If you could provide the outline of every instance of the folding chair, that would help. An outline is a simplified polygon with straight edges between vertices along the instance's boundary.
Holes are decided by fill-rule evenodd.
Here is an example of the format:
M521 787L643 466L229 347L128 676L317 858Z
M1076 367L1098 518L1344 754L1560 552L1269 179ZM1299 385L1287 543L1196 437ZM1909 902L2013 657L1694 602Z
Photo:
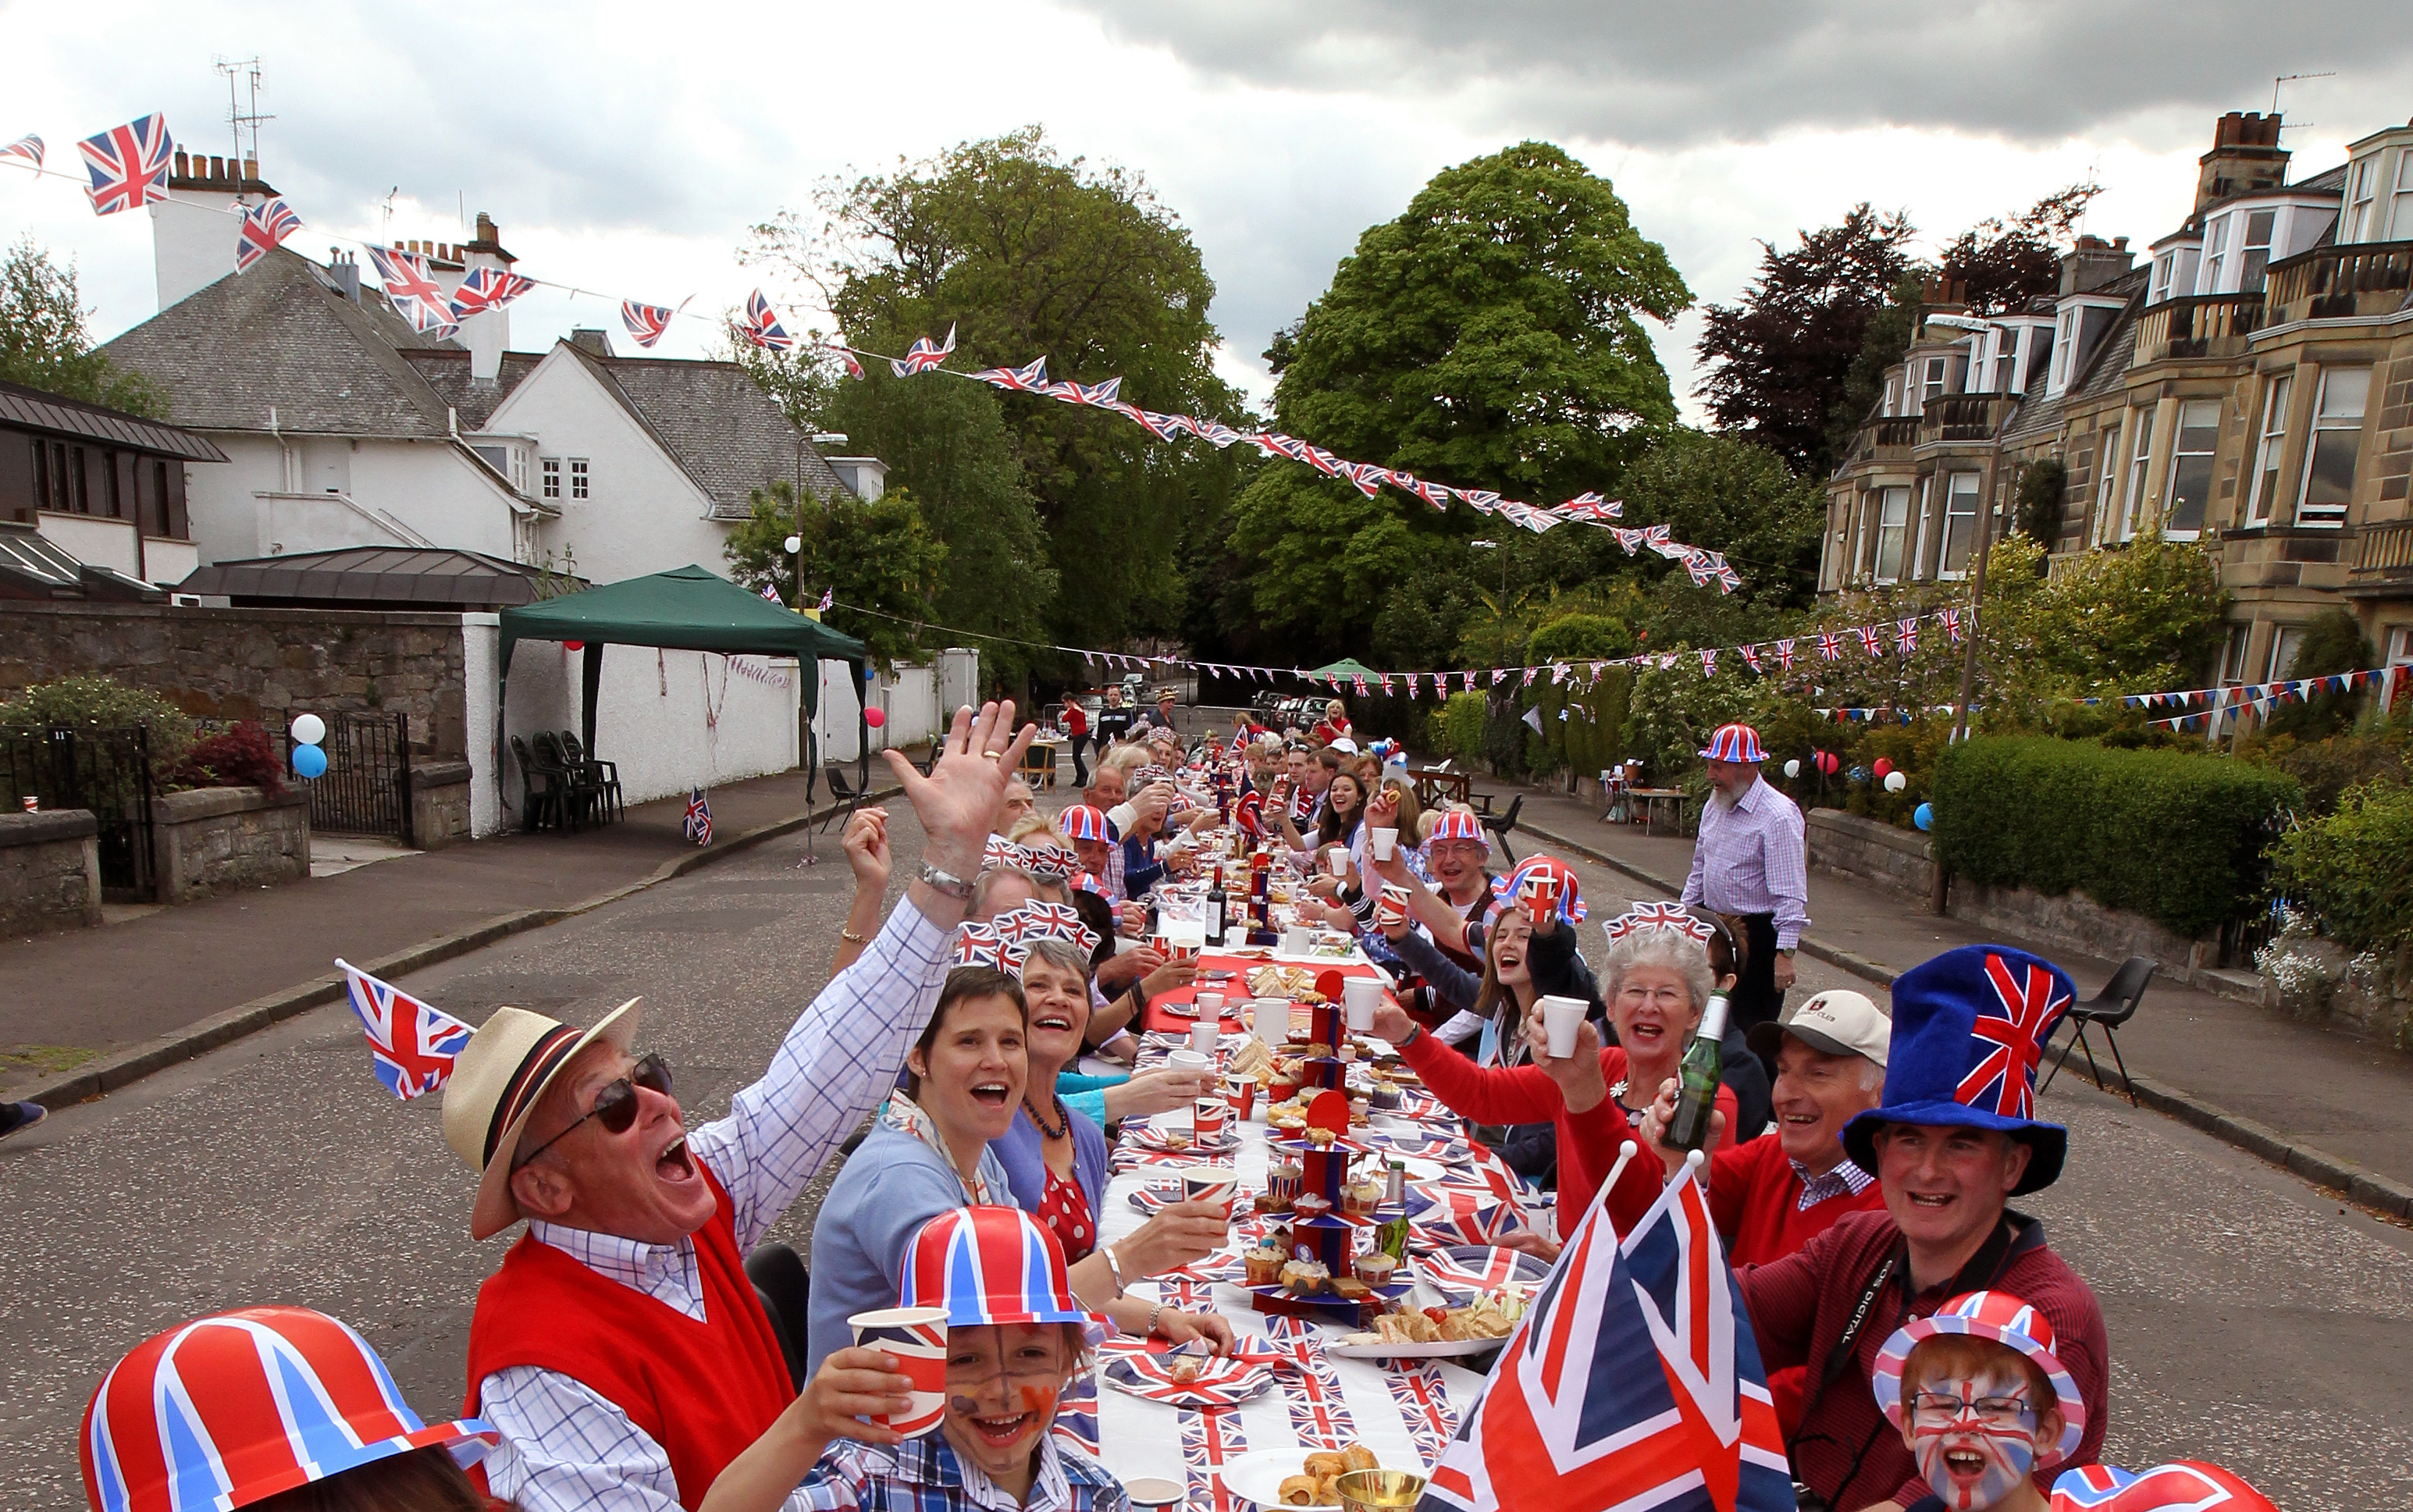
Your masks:
M2157 963L2140 956L2126 958L2105 987L2090 1001L2071 1005L2065 1016L2076 1029L2071 1040L2065 1044L2043 1085L2047 1089L2074 1046L2084 1048L2092 1075L2098 1087L2106 1085L2085 1033L2090 1025L2100 1026L2123 1078L2124 1091L2134 1107L2138 1103L2114 1036L2114 1030L2134 1016L2146 986L2157 970Z
M1507 842L1507 837L1515 828L1521 807L1523 793L1514 797L1505 812L1498 815L1481 815L1481 823L1492 833L1505 862L1513 864L1517 859Z
M841 814L850 816L859 805L865 790L856 789L847 780L842 763L832 762L827 764L826 773L833 795L836 801L823 817L818 828L824 828Z

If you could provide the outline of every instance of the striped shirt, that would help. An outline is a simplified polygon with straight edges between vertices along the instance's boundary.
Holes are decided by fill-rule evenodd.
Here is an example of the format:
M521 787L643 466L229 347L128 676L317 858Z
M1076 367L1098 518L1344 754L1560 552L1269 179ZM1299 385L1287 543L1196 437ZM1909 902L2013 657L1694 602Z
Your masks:
M728 1117L693 1130L688 1148L729 1193L738 1250L750 1250L893 1085L909 1044L935 1001L951 959L952 927L940 927L908 902L896 907L859 959L829 983L786 1034L762 1079L734 1094ZM572 1376L538 1367L516 1366L495 1371L479 1384L480 1415L501 1430L501 1442L483 1462L491 1492L526 1512L673 1512L680 1505L669 1455L615 1404ZM704 1304L693 1239L664 1245L533 1222L529 1233L611 1279L701 1320Z
M1681 895L1680 902L1727 915L1772 914L1779 950L1793 950L1808 926L1805 827L1802 812L1789 798L1758 778L1731 808L1712 798L1703 808L1692 867Z

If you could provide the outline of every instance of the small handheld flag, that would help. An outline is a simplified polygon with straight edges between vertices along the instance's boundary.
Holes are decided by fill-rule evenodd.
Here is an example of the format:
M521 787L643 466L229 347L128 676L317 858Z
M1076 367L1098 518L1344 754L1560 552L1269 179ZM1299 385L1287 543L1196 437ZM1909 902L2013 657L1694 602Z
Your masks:
M704 792L699 787L695 787L686 807L682 831L686 838L693 839L700 847L709 845L712 836L712 822Z
M439 1090L451 1075L455 1059L466 1047L473 1031L470 1026L338 959L335 963L345 975L348 1003L360 1020L372 1055L375 1074L394 1096L405 1101Z

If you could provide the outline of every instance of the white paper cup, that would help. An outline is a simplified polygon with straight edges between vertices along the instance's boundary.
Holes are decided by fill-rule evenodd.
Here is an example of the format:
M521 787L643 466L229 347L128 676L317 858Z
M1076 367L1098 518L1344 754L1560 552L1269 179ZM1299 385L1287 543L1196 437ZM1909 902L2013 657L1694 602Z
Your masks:
M1221 1205L1227 1222L1237 1189L1235 1172L1204 1165L1180 1167L1177 1173L1182 1183L1184 1200L1214 1202Z
M1575 1052L1577 1031L1584 1019L1588 1005L1584 1000L1546 994L1539 1001L1547 1038L1548 1052L1553 1059L1570 1059Z
M1199 1018L1203 1021L1216 1021L1221 1017L1225 996L1221 991L1201 990L1194 994L1194 1001L1198 1009Z
M1338 879L1345 873L1349 859L1349 852L1345 847L1334 846L1326 852L1326 860L1330 874Z
M891 1308L852 1314L848 1319L856 1344L879 1348L895 1356L913 1384L910 1393L910 1408L903 1415L881 1415L873 1419L907 1437L918 1436L938 1428L944 1418L947 1399L945 1386L949 1312L943 1308Z
M1287 1041L1290 1022L1290 1003L1284 999L1257 999L1251 1004L1251 1024L1256 1039L1269 1046L1281 1045Z
M1373 1026L1373 1014L1383 996L1383 985L1375 978L1352 976L1344 980L1344 1003L1347 1028L1353 1031L1370 1031Z
M1219 1030L1219 1020L1203 1013L1192 1024L1190 1033L1192 1050L1211 1056L1215 1050Z
M1167 1069L1199 1075L1210 1074L1214 1066L1212 1057L1194 1048L1186 1046L1173 1049L1167 1056Z
M1312 951L1313 932L1309 926L1294 926L1284 931L1281 938L1281 953L1301 957L1308 955Z
M1379 861L1387 861L1392 858L1399 833L1397 827L1378 827L1371 830L1371 843L1373 858Z

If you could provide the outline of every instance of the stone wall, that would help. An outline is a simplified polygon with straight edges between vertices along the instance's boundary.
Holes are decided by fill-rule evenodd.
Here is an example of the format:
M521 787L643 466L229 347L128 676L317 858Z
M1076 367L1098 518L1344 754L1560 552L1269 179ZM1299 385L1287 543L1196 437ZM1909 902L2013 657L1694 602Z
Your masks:
M60 928L96 926L102 922L100 879L96 818L88 809L63 809L34 813L0 813L0 935L16 937Z
M437 849L472 839L472 769L468 761L415 763L409 773L410 787L408 794L415 844L424 851Z
M171 793L153 800L155 875L157 901L171 904L191 901L215 892L307 880L311 872L308 796L296 789L272 798L254 787L230 787Z
M2182 982L2192 982L2197 971L2218 965L2217 939L2189 940L2143 916L2108 908L2077 891L2050 897L2028 889L1980 884L1957 876L1952 880L1947 912L1950 916L1977 926L2051 941L2114 963L2138 955L2159 962L2166 975Z
M1929 838L1917 831L1903 831L1883 822L1829 808L1812 809L1805 820L1808 861L1813 868L1867 882L1925 903L1932 896L1934 873Z
M0 701L28 686L80 674L106 674L124 683L155 689L193 715L224 719L279 719L286 710L327 712L383 708L407 711L413 746L437 755L465 755L465 667L459 615L394 612L199 608L158 604L0 602Z

